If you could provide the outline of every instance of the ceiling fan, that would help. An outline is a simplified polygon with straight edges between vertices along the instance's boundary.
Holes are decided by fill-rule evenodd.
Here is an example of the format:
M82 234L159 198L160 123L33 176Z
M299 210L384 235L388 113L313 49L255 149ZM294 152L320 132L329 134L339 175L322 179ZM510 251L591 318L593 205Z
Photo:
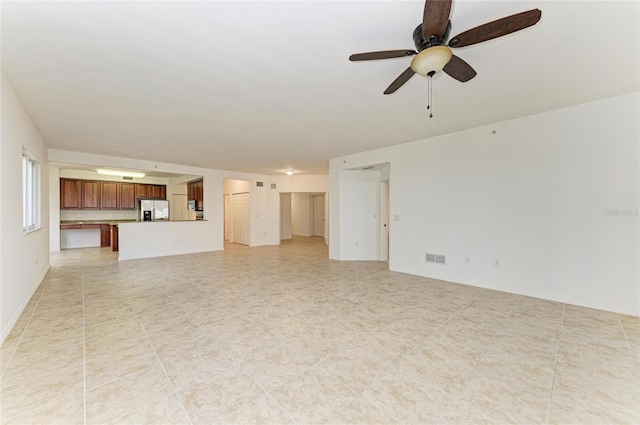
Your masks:
M541 19L541 12L538 8L505 17L476 27L461 33L449 39L451 24L449 18L452 0L426 0L423 15L423 22L413 31L413 39L417 50L393 50L369 52L354 54L349 57L349 61L360 61L415 56L412 60L411 65L391 83L383 94L389 94L394 93L416 73L431 77L436 73L441 70L458 81L465 82L475 77L477 73L468 63L452 53L451 48L459 48L479 43L506 35L534 25Z

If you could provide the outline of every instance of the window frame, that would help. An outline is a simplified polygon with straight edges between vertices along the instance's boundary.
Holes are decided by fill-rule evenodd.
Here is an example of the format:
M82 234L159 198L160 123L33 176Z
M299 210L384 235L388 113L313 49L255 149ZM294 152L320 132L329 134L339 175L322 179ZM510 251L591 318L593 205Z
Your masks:
M23 235L42 229L41 216L41 166L34 156L23 147L22 158L22 194L23 202L22 206L23 210L22 217Z

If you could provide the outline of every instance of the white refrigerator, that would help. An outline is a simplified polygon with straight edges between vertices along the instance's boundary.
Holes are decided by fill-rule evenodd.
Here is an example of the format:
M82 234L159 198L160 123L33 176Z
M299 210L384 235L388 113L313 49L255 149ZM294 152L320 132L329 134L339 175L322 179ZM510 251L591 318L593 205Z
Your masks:
M165 200L140 200L139 213L139 221L169 221L169 201Z

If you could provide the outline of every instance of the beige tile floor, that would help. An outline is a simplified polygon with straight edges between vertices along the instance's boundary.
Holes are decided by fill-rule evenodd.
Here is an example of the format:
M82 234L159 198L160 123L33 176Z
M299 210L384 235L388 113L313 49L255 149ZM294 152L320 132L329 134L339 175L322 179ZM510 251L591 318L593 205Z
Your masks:
M329 262L325 245L317 238L298 238L279 247L228 246L221 252L121 262L107 249L63 250L1 349L1 423L106 424L156 423L161 424L292 424L543 423L607 424L640 422L640 318L632 317L387 271L386 262Z

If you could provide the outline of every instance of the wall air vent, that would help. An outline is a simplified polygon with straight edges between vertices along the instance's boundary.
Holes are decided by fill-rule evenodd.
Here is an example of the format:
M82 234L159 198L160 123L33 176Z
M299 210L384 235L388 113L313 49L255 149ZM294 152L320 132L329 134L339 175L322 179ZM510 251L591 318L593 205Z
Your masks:
M125 180L132 181L133 179L133 177L127 176L123 176L123 180Z
M276 189L276 184L275 183L271 183L271 189Z
M259 187L263 187L263 182L258 181L257 183L256 181L256 186Z
M446 259L445 255L437 254L426 253L425 256L425 261L428 263L446 265Z

